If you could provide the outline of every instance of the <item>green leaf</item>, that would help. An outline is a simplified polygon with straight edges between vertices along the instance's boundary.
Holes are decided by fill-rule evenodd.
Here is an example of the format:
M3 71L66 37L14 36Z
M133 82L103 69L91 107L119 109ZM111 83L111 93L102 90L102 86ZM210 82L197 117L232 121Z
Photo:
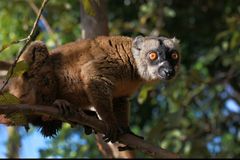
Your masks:
M0 105L15 104L20 104L20 100L16 97L13 95L9 93L6 92L1 95L0 96Z
M9 45L5 44L3 44L0 50L0 52L7 48Z
M154 87L150 85L145 85L141 90L138 96L138 101L141 105L147 98L148 94L149 90L150 90Z
M29 67L27 63L24 61L19 61L14 68L13 71L12 77L15 77L20 76L25 72L27 71ZM9 69L7 76L7 77L10 76L10 71Z
M27 125L28 123L28 122L25 115L21 113L10 113L12 114L8 114L7 117L8 118L12 120L13 122L14 120L15 125Z
M4 94L0 95L0 105L20 104L20 100L16 97L13 95L9 93L5 92ZM9 113L5 115L7 116L6 117L10 119L17 125L28 125L27 120L25 115L21 113Z
M239 45L240 37L240 33L238 32L234 32L231 39L230 45L231 49L233 49L238 46L236 45Z
M95 16L96 13L95 12L91 4L91 1L89 0L82 0L83 7L86 13L91 16Z

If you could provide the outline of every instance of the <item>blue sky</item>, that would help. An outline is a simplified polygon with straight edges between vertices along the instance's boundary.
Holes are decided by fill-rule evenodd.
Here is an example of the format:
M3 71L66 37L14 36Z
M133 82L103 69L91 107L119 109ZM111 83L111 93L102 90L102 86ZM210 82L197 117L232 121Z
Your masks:
M46 141L48 140L46 139L44 139L42 135L39 132L35 131L33 133L25 134L26 136L23 137L22 144L20 150L20 157L23 158L38 158L39 156L38 149L43 148L45 148L47 145ZM8 138L7 133L7 127L4 125L0 125L0 137L1 135L0 144L0 158L6 158L6 155L7 151L5 146L5 142L6 144ZM21 132L25 132L24 128L21 128Z

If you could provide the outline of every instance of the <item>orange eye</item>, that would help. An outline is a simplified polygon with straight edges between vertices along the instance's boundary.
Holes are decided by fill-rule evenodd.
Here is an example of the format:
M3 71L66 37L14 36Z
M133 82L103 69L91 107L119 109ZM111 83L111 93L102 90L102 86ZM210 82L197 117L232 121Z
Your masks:
M156 60L158 58L158 54L155 52L151 52L149 55L150 60Z
M174 51L171 55L171 58L175 60L178 59L178 54L175 52Z

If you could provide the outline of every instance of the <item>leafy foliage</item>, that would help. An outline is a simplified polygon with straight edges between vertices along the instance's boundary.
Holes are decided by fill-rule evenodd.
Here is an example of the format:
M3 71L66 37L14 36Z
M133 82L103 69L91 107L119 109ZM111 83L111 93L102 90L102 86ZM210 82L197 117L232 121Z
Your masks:
M0 94L0 103L1 105L12 104L20 104L20 100L18 98L11 94L6 92L7 93Z
M18 98L11 94L6 92L6 93L1 94L0 97L0 105L15 104L20 104L20 100ZM7 117L8 118L12 120L16 125L27 125L27 121L25 115L20 113L10 113L6 115Z
M152 85L145 86L131 98L131 127L134 132L143 136L153 143L169 150L180 153L184 157L195 157L199 158L214 157L227 157L232 158L240 156L239 148L240 142L239 134L240 118L240 48L240 2L231 0L186 1L170 0L166 1L142 0L124 0L120 1L108 1L108 11L110 35L124 35L133 37L140 34L145 35L164 35L180 39L180 43L182 58L180 73L175 79L169 82L162 82ZM72 41L80 37L79 17L79 1L61 1L51 0L44 14L53 30L55 35L48 34L44 25L39 25L38 39L45 41L50 48L55 46L54 37L57 37L61 44ZM85 136L80 128L73 129L66 125L57 138L48 142L49 147L41 150L41 157L101 157L97 149L93 136ZM35 16L30 7L26 7L28 1L15 1L11 3L0 1L0 47L13 40L23 38L31 28ZM13 46L0 53L0 59L8 60L17 52L17 46ZM137 153L137 157L145 157L141 153ZM40 1L36 1L38 5Z
M21 61L17 62L15 67L14 68L12 72L14 73L10 76L14 77L20 76L25 72L28 70L28 64L24 61ZM7 76L7 77L11 75L9 74L11 73L9 69Z
M91 16L95 16L96 14L94 10L91 5L91 2L88 0L84 0L80 1L82 2L84 10L85 10L87 14ZM98 1L97 1L98 3L100 2Z

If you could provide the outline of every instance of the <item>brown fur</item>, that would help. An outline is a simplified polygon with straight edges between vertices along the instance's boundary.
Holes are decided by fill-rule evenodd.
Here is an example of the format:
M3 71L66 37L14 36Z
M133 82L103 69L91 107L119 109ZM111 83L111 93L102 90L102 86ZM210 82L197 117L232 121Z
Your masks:
M61 88L61 92L58 96L59 98L66 99L72 103L77 105L81 104L81 107L88 107L92 104L89 99L92 96L96 96L88 93L93 82L98 82L103 84L96 87L102 87L107 86L107 88L102 90L107 92L111 87L111 95L113 98L118 97L130 96L139 86L141 82L137 73L137 69L132 56L131 51L131 47L132 39L125 37L100 37L93 41L87 40L83 40L65 45L54 50L50 53L53 57L55 64L55 70L57 77L58 75L59 88ZM99 94L97 92L97 97Z
M57 99L63 99L74 105L78 106L84 110L88 110L92 105L100 117L108 126L107 137L111 140L115 141L118 134L119 128L128 128L129 118L129 108L128 97L132 95L139 87L142 84L147 80L157 76L152 74L145 79L142 75L146 74L147 68L141 68L141 62L145 62L144 67L146 67L147 63L144 56L145 54L141 56L142 60L138 58L138 49L136 47L133 55L133 42L132 38L120 36L107 37L102 36L92 40L82 40L66 44L53 50L48 54L47 48L43 43L35 42L29 46L27 50L22 57L30 64L30 70L23 75L19 80L18 87L15 83L15 87L11 92L21 98L23 103L42 104L52 104ZM159 45L158 40L150 40L146 39L146 44L154 47ZM55 131L53 127L60 128L57 120L58 127L45 125L46 131L49 126L49 131ZM151 66L153 71L158 68ZM40 122L42 126L47 123ZM47 136L52 135L48 132ZM147 52L147 46L145 48Z
M56 98L56 92L57 86L55 74L53 68L53 64L50 60L48 51L44 43L37 41L31 44L23 54L19 60L25 60L29 66L29 70L20 77L15 77L11 79L9 86L9 92L13 94L21 100L21 103L33 104L52 105ZM41 131L44 136L54 136L61 127L62 125L61 121L53 120L47 121L43 121L43 117L37 116L28 116L27 118L33 125L40 126Z
M55 66L55 70L57 77L60 90L61 89L57 97L61 99L65 99L71 103L85 109L89 109L90 106L94 106L101 119L105 121L109 127L109 132L116 134L119 127L128 128L128 103L125 99L133 94L142 82L137 72L137 70L131 51L132 43L132 39L127 37L99 37L94 40L83 40L71 43L60 47L52 51L51 53ZM123 107L113 102L120 100L124 102ZM116 110L122 110L127 112L119 112L115 113ZM115 135L109 135L114 137Z

